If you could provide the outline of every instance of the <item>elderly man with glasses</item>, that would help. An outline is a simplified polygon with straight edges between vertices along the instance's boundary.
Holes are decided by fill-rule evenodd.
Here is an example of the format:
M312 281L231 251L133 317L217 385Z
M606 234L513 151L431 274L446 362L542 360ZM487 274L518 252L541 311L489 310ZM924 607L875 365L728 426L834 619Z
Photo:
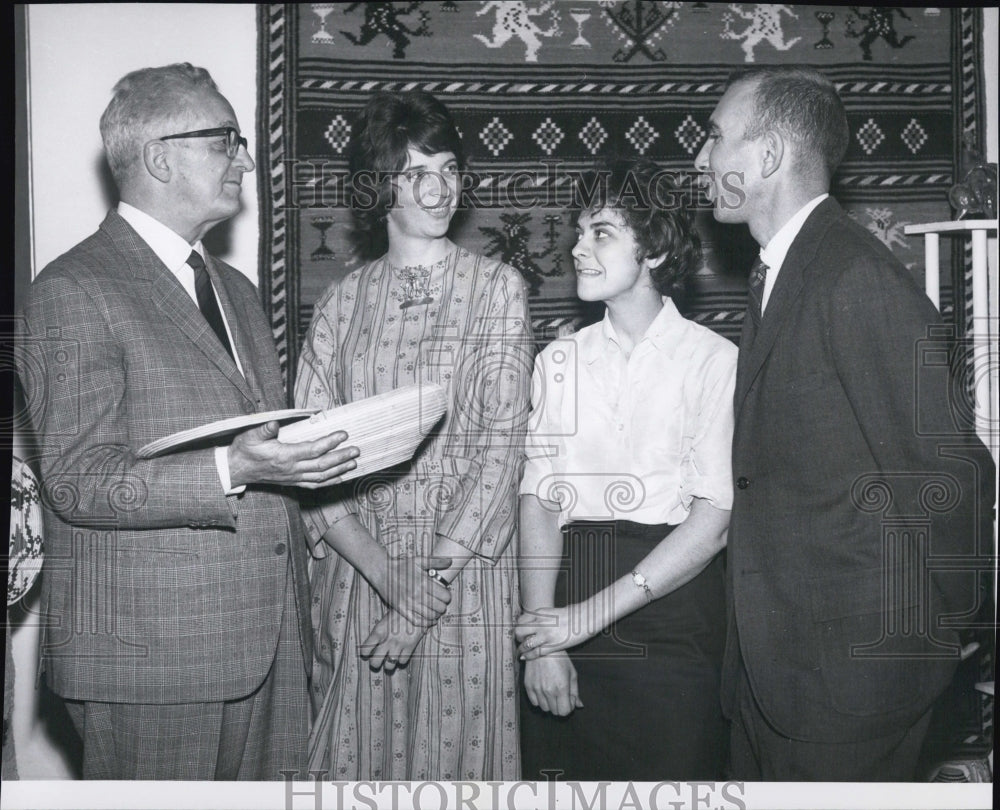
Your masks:
M274 420L242 431L227 446L197 445L155 458L141 458L137 451L150 441L215 420L257 414L284 407L285 397L276 351L253 285L239 272L208 254L201 241L209 229L239 213L242 176L255 168L233 110L204 69L180 64L131 72L118 83L100 124L106 153L121 199L93 235L53 262L34 280L17 355L40 447L47 559L43 579L43 665L49 686L62 697L84 742L85 779L280 779L282 770L302 768L309 723L307 681L312 658L304 546L298 509L284 488L327 486L355 466L356 448L344 447L344 433L297 445L279 444Z

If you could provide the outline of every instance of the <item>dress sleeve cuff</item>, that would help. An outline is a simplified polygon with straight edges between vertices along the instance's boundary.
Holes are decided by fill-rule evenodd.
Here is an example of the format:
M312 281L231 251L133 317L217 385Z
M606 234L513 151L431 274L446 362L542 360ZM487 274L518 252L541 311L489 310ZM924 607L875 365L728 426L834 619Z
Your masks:
M681 487L681 500L685 509L689 510L693 499L698 498L706 500L714 507L721 510L731 510L733 503L733 491L731 477L721 476L695 476L684 481Z

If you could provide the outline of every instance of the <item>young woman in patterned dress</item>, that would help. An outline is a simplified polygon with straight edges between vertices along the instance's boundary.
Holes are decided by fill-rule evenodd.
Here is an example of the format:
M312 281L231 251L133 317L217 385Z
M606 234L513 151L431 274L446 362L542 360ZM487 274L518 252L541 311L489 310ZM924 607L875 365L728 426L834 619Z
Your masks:
M310 769L325 769L334 780L509 780L518 778L517 682L512 631L517 602L515 534L517 486L528 405L532 356L526 296L521 276L508 265L469 252L447 238L448 226L460 201L461 143L447 108L426 93L374 95L353 127L350 149L354 215L371 260L334 282L319 299L301 356L295 389L297 406L328 408L422 381L438 383L448 390L448 413L409 463L328 491L304 511L314 557L311 576L316 647L312 697L316 716L310 747Z

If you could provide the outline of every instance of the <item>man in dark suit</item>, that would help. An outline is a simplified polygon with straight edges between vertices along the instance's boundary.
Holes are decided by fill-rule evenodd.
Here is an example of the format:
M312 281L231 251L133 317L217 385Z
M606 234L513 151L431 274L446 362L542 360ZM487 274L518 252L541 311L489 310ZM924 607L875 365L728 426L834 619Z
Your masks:
M723 677L723 705L732 722L732 778L747 780L911 780L934 700L949 682L960 654L955 627L978 604L974 572L954 570L977 565L977 515L991 504L992 464L980 442L953 418L946 373L936 378L922 348L942 349L929 330L941 321L933 306L899 261L827 195L831 178L846 150L849 136L845 110L831 83L810 69L777 66L734 76L710 118L710 133L694 164L705 176L717 221L746 224L762 250L751 274L736 380L733 470L737 485L728 541L730 617Z
M19 344L19 365L40 447L46 551L42 598L44 616L43 663L48 683L63 699L84 742L85 779L281 779L280 769L303 767L309 720L307 685L311 648L305 548L297 506L282 486L316 487L332 483L355 465L356 448L343 448L344 433L297 446L278 443L276 421L243 431L226 447L199 446L152 459L139 459L136 452L150 441L209 422L283 408L285 399L276 351L254 287L241 273L207 253L201 241L209 229L239 212L242 175L254 169L233 110L204 69L181 64L135 71L121 79L101 120L102 140L122 200L92 235L46 267L33 283Z

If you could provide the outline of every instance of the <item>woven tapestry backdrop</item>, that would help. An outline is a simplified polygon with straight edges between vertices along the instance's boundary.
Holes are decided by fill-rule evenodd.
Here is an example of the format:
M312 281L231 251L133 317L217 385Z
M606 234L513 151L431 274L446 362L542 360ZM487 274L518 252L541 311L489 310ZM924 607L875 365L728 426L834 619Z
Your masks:
M346 149L354 117L374 91L423 88L451 109L479 184L452 225L451 238L468 249L502 259L522 272L531 290L532 325L539 343L600 314L578 303L569 252L574 240L574 212L569 205L572 178L604 155L646 156L685 181L707 132L706 123L732 69L749 64L799 63L814 66L836 83L847 110L852 142L832 188L839 201L922 279L922 240L903 235L905 224L952 218L947 198L965 131L982 143L981 10L956 9L616 1L512 0L505 2L396 2L261 5L259 27L261 125L257 145L261 206L261 291L289 383L314 303L328 283L357 265L348 237L352 221L346 195ZM704 263L681 306L685 314L736 341L745 307L746 274L757 248L744 227L715 224L703 199L690 201L705 208L697 217L705 245ZM942 255L942 310L961 336L969 318L966 248L958 241Z

